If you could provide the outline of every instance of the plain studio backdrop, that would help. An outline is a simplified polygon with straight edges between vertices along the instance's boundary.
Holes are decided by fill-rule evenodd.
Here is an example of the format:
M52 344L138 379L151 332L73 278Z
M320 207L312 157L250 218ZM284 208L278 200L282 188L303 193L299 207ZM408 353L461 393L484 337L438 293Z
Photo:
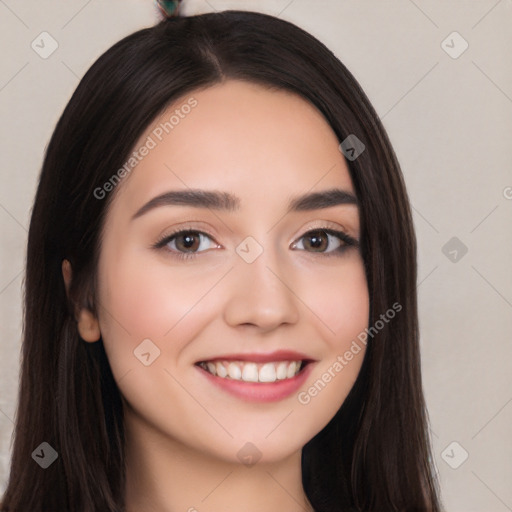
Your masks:
M254 10L275 15L301 26L325 43L342 61L361 84L382 119L401 164L413 208L419 253L418 295L419 299L423 380L431 423L432 440L444 503L448 512L504 512L512 510L512 343L512 158L509 145L512 138L512 0L444 1L398 0L389 1L333 0L185 0L184 15L228 9ZM56 123L80 78L101 53L128 33L157 23L157 10L151 0L0 0L0 29L2 40L0 59L1 162L0 171L0 314L0 494L5 489L16 403L22 323L22 288L26 240L31 208L44 151Z

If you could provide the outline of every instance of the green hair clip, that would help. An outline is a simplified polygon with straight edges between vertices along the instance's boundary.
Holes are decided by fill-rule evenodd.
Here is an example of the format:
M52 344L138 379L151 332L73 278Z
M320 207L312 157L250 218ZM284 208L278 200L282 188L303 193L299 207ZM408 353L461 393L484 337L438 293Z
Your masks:
M165 17L168 18L177 17L179 14L179 7L182 0L156 0L157 5L160 9Z

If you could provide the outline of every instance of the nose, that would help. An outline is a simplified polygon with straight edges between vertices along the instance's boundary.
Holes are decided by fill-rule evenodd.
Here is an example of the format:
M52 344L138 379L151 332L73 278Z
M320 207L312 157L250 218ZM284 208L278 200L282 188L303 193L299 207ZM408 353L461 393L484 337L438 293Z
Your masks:
M253 263L248 263L241 258L236 261L236 266L230 274L228 286L228 297L224 311L224 319L228 325L235 327L242 325L251 325L261 331L265 332L273 330L282 324L295 324L299 318L299 306L300 300L294 290L292 272L283 272L284 265L280 265L269 249L264 251Z

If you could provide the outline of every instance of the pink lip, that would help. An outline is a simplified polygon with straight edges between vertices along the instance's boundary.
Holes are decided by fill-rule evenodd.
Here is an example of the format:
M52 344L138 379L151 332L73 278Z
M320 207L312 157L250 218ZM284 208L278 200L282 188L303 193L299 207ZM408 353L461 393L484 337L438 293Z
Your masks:
M246 382L227 378L223 378L213 375L199 366L195 366L199 372L213 384L217 386L221 389L243 400L253 402L274 402L282 400L289 396L300 388L309 376L314 365L313 363L308 363L295 377L271 383L258 383ZM276 361L276 359L265 359L265 361ZM253 354L249 360L256 361L252 358ZM238 356L235 359L239 361ZM297 360L295 357L291 360Z
M201 361L249 361L257 363L262 363L282 361L297 361L301 360L312 361L310 357L304 354L298 352L287 350L280 350L268 353L244 353L215 356Z

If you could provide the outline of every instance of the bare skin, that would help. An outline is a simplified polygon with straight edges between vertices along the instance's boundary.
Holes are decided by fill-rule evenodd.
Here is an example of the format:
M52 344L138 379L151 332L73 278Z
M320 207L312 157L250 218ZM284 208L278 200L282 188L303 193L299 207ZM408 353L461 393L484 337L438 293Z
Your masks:
M240 81L230 81L185 96L151 125L134 147L139 148L151 136L157 143L120 184L106 220L98 270L98 318L83 308L78 319L78 330L85 342L95 342L102 337L112 370L123 397L127 438L127 477L126 504L128 512L283 512L312 511L302 486L300 457L303 446L330 421L352 388L363 361L364 347L336 372L332 367L368 324L369 298L362 258L356 245L342 248L346 242L321 230L333 229L359 240L359 216L356 204L339 204L309 211L287 211L288 202L297 196L336 188L355 194L337 138L321 114L301 97ZM284 349L301 352L313 360L307 380L294 392L278 401L257 403L235 396L214 384L195 363L228 354L267 353ZM239 197L239 210L231 211L176 205L158 206L133 219L133 215L152 198L169 191L193 189L226 191ZM198 103L160 142L154 135L154 129L192 96ZM186 245L186 236L177 236L158 249L151 246L176 230L192 230L193 249ZM151 363L147 366L133 354L145 338L152 342L149 348ZM242 258L236 247L262 251L251 264ZM245 445L257 463L248 466L239 453ZM69 264L63 261L63 276L68 285L73 274ZM318 391L308 391L317 381L329 382ZM178 259L178 253L193 253L189 259ZM321 232L321 243L309 232ZM258 245L244 245L251 236Z

